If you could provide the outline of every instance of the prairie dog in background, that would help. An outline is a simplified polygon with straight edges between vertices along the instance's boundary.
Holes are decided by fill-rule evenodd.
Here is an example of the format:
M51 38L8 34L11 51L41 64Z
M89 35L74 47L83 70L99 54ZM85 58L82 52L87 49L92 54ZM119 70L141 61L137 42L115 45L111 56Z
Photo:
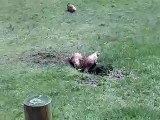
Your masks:
M67 11L72 13L76 11L76 7L72 4L68 3L67 6Z

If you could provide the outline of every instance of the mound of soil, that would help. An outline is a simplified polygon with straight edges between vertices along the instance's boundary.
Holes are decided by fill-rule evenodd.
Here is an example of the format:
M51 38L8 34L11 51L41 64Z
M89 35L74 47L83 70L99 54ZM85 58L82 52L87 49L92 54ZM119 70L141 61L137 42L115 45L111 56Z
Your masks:
M34 63L43 64L49 64L53 63L60 64L68 65L72 67L74 67L70 62L70 57L65 55L66 54L58 54L53 52L49 52L45 51L47 52L38 52L29 56L29 60ZM93 68L88 71L89 74L91 74L103 76L108 76L108 78L113 79L122 79L126 76L122 70L114 70L113 66L110 64L105 66L98 64L96 64ZM85 83L86 84L98 84L98 81L93 80L89 79L88 81L88 79L84 81L84 80L78 82L83 84ZM82 72L84 71L79 71Z
M68 59L68 57L64 55L57 55L49 53L41 53L39 52L33 55L31 55L31 58L34 63L46 64L53 63L67 63Z

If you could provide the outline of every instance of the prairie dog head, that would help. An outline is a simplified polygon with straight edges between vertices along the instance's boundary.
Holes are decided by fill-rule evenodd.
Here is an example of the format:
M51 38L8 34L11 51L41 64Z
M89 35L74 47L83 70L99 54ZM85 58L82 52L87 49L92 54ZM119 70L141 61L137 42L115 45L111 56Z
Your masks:
M93 63L96 63L99 55L101 54L97 52L99 51L96 51L96 52L87 57L87 59Z
M80 60L84 59L83 58L81 54L82 53L76 53L72 56L71 61L73 63L74 67L76 67L80 66Z

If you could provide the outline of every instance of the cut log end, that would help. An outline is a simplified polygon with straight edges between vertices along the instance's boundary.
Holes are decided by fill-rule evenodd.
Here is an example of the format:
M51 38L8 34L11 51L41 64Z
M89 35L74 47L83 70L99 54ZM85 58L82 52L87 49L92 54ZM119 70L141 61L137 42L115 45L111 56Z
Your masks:
M25 120L52 120L51 105L51 98L47 96L44 96L40 95L38 96L34 96L27 98L24 102L24 106Z

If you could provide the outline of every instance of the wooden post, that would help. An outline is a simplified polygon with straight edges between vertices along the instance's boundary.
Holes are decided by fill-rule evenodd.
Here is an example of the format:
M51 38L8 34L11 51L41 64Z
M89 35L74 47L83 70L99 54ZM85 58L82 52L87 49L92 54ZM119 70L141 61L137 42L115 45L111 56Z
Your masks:
M40 96L34 96L27 98L24 102L24 108L25 120L52 120L51 105L51 101L52 101L50 97L46 96L38 95Z

